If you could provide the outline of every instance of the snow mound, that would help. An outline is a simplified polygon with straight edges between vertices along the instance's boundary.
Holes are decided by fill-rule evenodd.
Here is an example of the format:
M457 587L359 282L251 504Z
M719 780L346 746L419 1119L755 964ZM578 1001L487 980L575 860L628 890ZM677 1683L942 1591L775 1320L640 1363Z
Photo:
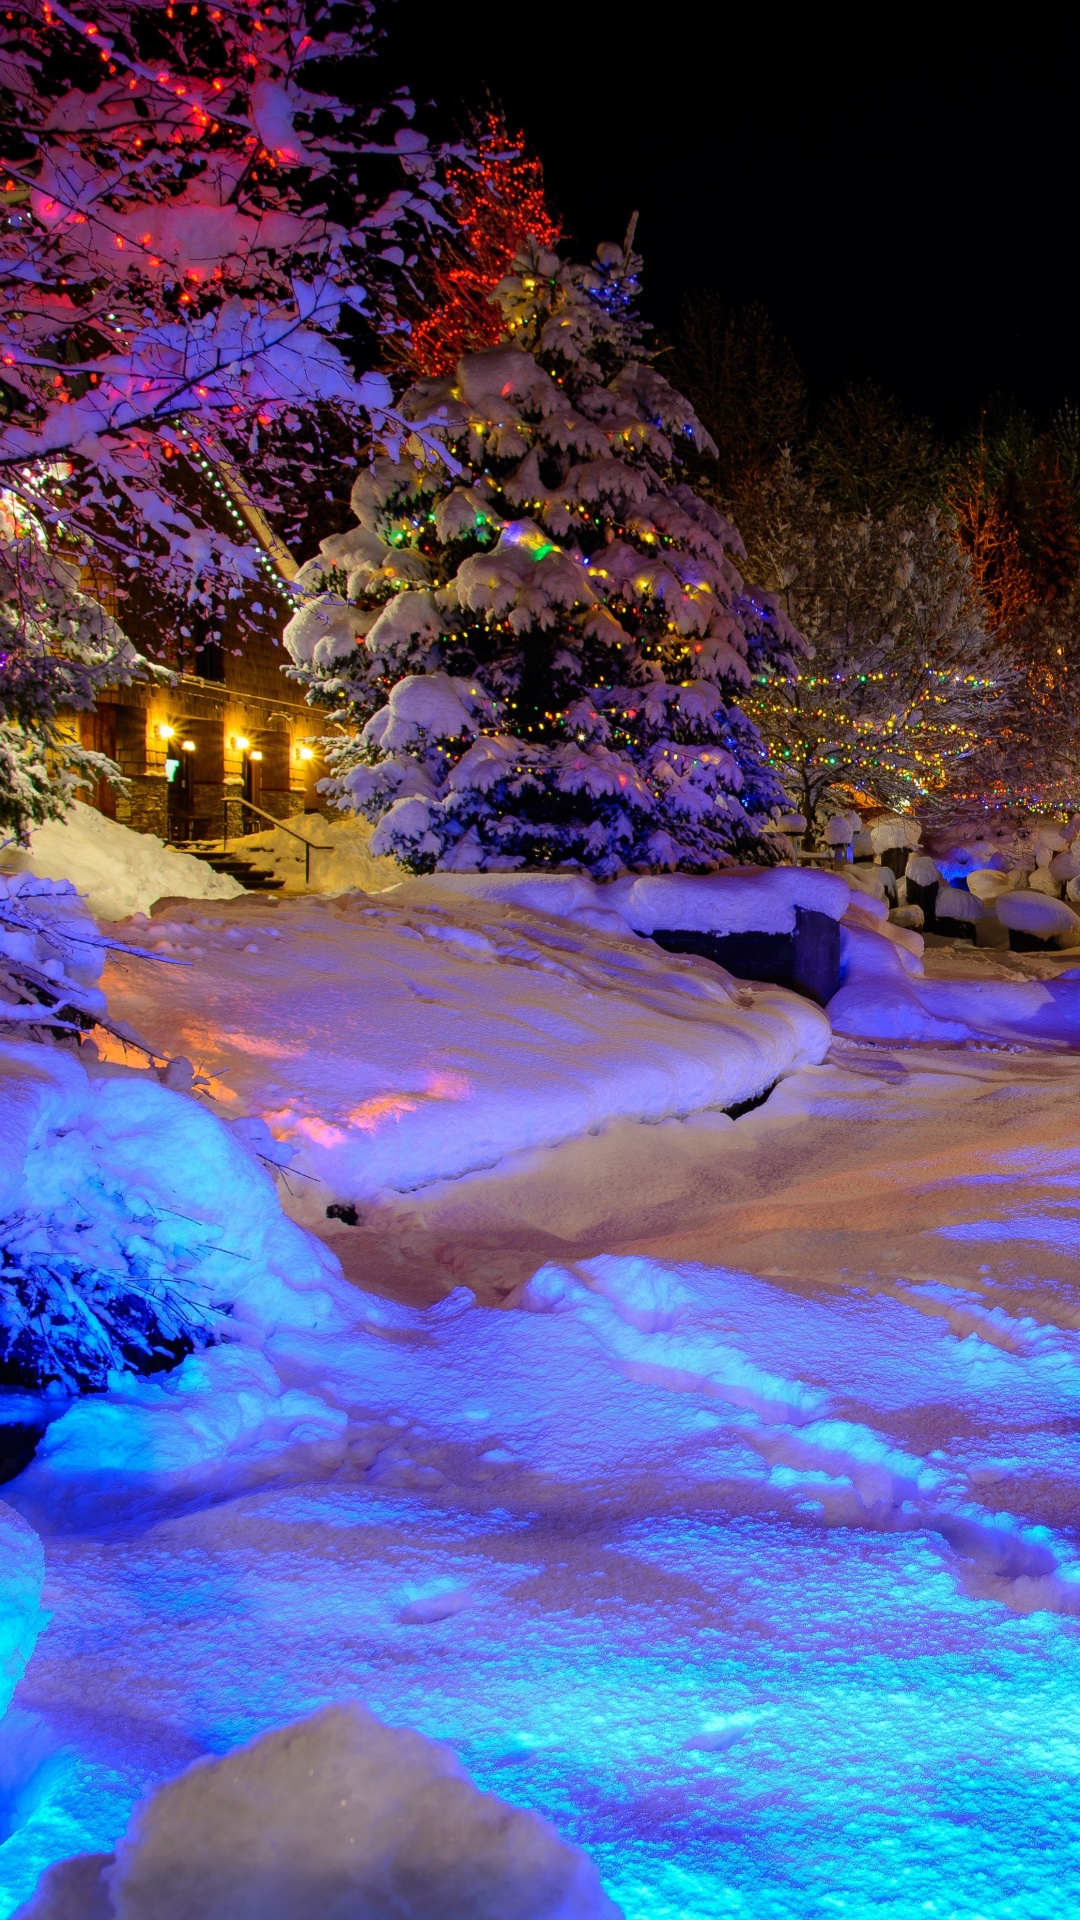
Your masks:
M26 1386L53 1379L71 1388L103 1385L133 1348L160 1364L173 1340L200 1345L224 1332L239 1338L254 1324L326 1324L335 1311L324 1286L337 1270L333 1257L281 1213L272 1178L240 1136L197 1101L160 1084L153 1072L104 1068L91 1075L75 1055L39 1044L0 1043L0 1213L5 1271L0 1292L0 1355Z
M130 1482L148 1476L187 1477L227 1456L278 1453L290 1446L340 1442L347 1416L318 1397L298 1388L285 1388L270 1362L258 1350L229 1344L191 1355L173 1372L148 1378L113 1374L108 1395L93 1395L78 1401L50 1425L40 1443L31 1475L36 1484L44 1478L90 1479L101 1474L123 1475Z
M619 1910L605 1894L593 1863L540 1816L476 1789L451 1750L412 1730L390 1728L356 1702L267 1734L219 1760L201 1759L137 1808L115 1855L75 1858L49 1870L20 1920L281 1920L528 1920L618 1920Z
M90 911L99 919L119 920L138 912L148 913L156 900L169 896L197 899L227 900L244 891L233 877L216 873L204 862L177 850L153 835L137 833L77 800L64 822L48 821L33 831L29 849L7 846L1 856L5 871L30 873L40 878L70 881L85 898Z
M625 931L599 930L440 884L414 882L384 895L284 901L271 912L249 900L228 915L157 921L148 940L191 962L159 979L156 968L118 968L110 976L110 1006L128 1018L138 1017L170 1051L192 1051L216 1098L265 1121L276 1139L295 1149L286 1204L297 1218L325 1233L327 1203L350 1205L495 1166L508 1155L595 1132L617 1118L650 1122L756 1099L795 1067L822 1059L829 1043L828 1022L813 1004L779 987L739 987L723 969L704 959L671 955ZM479 876L485 892L499 887L500 876Z
M357 889L373 893L399 884L403 871L397 861L370 853L372 826L359 815L346 815L330 821L319 814L298 814L278 828L229 842L231 850L283 881L287 890L337 894ZM311 850L308 856L295 836L300 834Z
M609 917L613 930L620 921L629 930L647 937L660 928L712 933L722 936L752 931L785 934L795 930L795 908L812 909L839 920L848 906L848 885L840 875L780 865L771 869L744 867L711 874L627 876L610 883L596 884L585 874L535 872L435 874L402 885L404 898L437 897L440 891L467 898L518 905L593 925L597 912Z
M0 1503L0 1715L5 1713L45 1620L40 1604L45 1568L42 1544L33 1528L6 1503Z
M920 959L872 931L844 923L841 929L843 984L826 1009L835 1033L872 1041L960 1045L993 1043L1072 1051L1080 1047L1080 977L1051 981L978 979L960 980L926 979Z

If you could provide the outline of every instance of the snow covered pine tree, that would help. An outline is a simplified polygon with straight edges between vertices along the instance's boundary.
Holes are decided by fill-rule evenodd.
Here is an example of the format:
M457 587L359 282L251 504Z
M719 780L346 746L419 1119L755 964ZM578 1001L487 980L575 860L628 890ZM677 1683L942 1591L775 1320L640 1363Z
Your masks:
M769 859L758 832L783 795L756 729L734 702L763 664L786 672L799 641L775 599L745 589L735 561L742 550L737 532L680 477L681 450L710 445L690 407L651 364L633 311L640 261L627 246L604 245L590 267L568 266L546 250L521 256L496 293L507 326L502 345L463 356L451 378L417 382L400 402L405 417L442 416L447 460L377 458L352 489L357 528L326 540L299 577L314 593L285 630L295 674L353 735L329 748L333 797L379 823L371 845L414 871L576 864L603 878L625 867L706 870L743 855Z

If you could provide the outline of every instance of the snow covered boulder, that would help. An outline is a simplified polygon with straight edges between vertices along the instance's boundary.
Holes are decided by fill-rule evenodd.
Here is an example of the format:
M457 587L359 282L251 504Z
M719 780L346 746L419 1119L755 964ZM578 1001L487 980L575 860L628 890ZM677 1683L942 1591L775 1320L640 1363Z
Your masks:
M40 1606L45 1567L42 1544L33 1528L7 1504L0 1502L0 1717L6 1712L15 1688L21 1677L45 1619Z
M620 1920L590 1860L538 1815L478 1790L450 1750L414 1731L388 1727L355 1702L263 1736L220 1760L200 1760L136 1809L115 1854L80 1857L50 1869L18 1920L278 1920Z
M8 846L0 856L4 870L72 882L96 918L115 921L139 912L148 913L155 902L165 897L226 900L244 891L230 875L217 874L205 863L168 845L154 835L138 833L77 801L64 821L48 821L33 830L29 849Z
M669 874L624 877L601 885L578 871L533 872L435 873L397 889L404 898L437 897L442 892L464 899L498 902L573 919L598 931L631 932L650 938L670 952L701 954L740 978L782 985L823 1006L840 982L840 952L837 925L850 899L846 882L840 875L792 866L734 868L705 875Z
M1010 948L1015 951L1033 951L1054 947L1069 947L1080 944L1080 916L1066 903L1037 891L1011 891L997 898L995 908L999 921L1008 928Z

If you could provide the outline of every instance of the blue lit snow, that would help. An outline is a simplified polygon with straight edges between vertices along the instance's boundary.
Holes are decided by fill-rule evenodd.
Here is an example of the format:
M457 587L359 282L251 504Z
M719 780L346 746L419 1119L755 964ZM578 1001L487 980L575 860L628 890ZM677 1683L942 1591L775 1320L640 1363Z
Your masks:
M938 1072L923 1057L859 1074L824 1068L796 1077L770 1107L716 1137L651 1128L647 1148L659 1186L693 1153L713 1156L716 1227L686 1218L686 1240L714 1242L714 1259L622 1251L534 1261L534 1279L507 1312L482 1310L462 1288L430 1310L357 1295L354 1331L280 1330L264 1349L285 1390L328 1406L299 1439L260 1427L182 1487L142 1471L135 1424L126 1470L94 1476L91 1415L7 1493L44 1536L52 1613L0 1735L10 1838L0 1847L0 1912L9 1913L54 1858L112 1846L136 1798L193 1760L344 1697L451 1743L480 1785L542 1812L592 1855L629 1920L804 1920L823 1914L1037 1920L1080 1913L1080 1551L1077 1544L1080 1304L1074 1240L1044 1234L1048 1203L1066 1226L1076 1159L1064 1160L1080 1074L1072 1063L980 1059ZM758 1192L770 1189L758 1271L722 1256L750 1232L730 1194ZM560 1178L597 1165L603 1142L561 1149ZM869 1253L856 1272L835 1258L841 1228ZM840 1210L814 1222L814 1192Z

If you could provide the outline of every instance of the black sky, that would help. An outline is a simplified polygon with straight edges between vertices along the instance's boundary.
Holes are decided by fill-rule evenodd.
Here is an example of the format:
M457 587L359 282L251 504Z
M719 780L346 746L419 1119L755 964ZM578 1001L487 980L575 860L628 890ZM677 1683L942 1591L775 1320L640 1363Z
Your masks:
M686 291L711 285L732 303L761 301L790 342L818 399L849 380L873 379L952 434L996 394L1046 415L1067 397L1080 403L1080 300L1076 288L1080 127L1074 33L1050 33L1047 12L896 8L833 16L761 4L743 11L663 0L636 10L580 0L552 9L394 2L384 7L384 76L409 82L418 102L436 101L443 126L484 105L486 87L542 158L551 201L581 253L603 238L621 238L630 212L639 209L648 317L671 323Z

